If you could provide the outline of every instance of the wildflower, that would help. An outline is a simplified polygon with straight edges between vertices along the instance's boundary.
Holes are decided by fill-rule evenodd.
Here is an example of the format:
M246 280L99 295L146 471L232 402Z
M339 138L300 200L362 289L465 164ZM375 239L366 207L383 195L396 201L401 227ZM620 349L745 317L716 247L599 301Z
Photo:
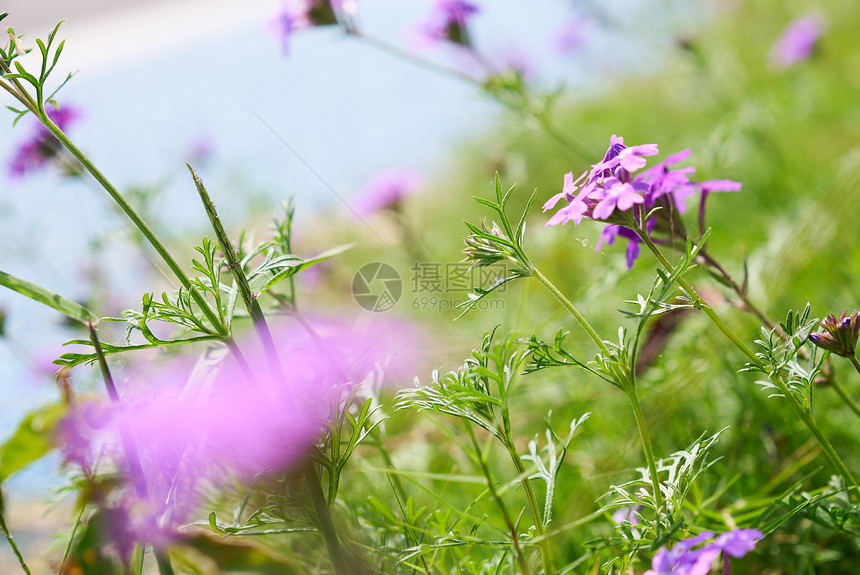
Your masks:
M584 32L587 22L585 18L576 16L569 18L557 32L555 38L554 44L557 51L563 54L568 54L577 50L584 44Z
M819 326L824 329L825 333L811 333L809 339L815 345L832 353L845 357L853 357L860 332L860 310L849 313L845 310L838 319L834 314L829 314L823 322L819 322Z
M414 193L421 185L421 177L417 172L407 169L394 169L377 172L356 194L356 198L352 204L354 212L359 216L365 216L386 209L396 211L400 208L403 198Z
M415 333L408 326L394 322L380 322L356 327L345 322L314 321L314 334L300 328L273 330L278 347L277 353L286 372L283 382L274 378L264 367L268 361L255 340L243 346L244 366L221 350L207 352L195 365L176 360L149 374L133 374L120 403L98 408L89 405L73 411L65 423L63 437L71 445L66 451L74 461L86 461L85 447L92 453L109 446L118 451L117 437L135 437L149 496L129 495L129 509L160 517L159 525L182 521L193 509L201 485L223 486L230 478L247 481L258 474L290 468L305 459L325 430L332 410L341 409L360 382L380 379L382 373L404 378L417 345Z
M479 11L479 6L467 0L437 0L427 21L421 26L420 30L423 36L433 41L445 41L471 49L472 45L468 29L468 20Z
M39 122L34 128L29 139L22 143L17 152L12 158L8 165L10 177L22 177L27 173L41 168L46 164L59 156L63 149L61 143ZM46 110L48 117L62 130L64 130L81 116L76 109L68 107L63 108L50 108Z
M754 548L756 541L765 537L760 531L753 529L739 529L722 534L713 541L705 543L714 538L714 533L706 531L692 538L679 542L670 550L664 547L659 550L652 559L652 569L647 571L642 575L705 575L710 572L713 563L722 553L725 567L724 573L728 573L730 569L727 556L738 558L743 556Z
M301 30L313 27L339 25L338 14L348 15L354 11L354 2L350 0L294 0L284 4L275 17L273 23L276 35L280 38L284 55L289 54L289 41L293 34Z
M809 14L791 22L780 38L774 45L770 53L770 60L779 67L786 68L809 58L812 54L823 32L823 25L819 14Z
M738 191L742 184L728 180L713 180L700 183L691 181L690 176L696 171L692 166L673 170L671 166L689 157L691 150L683 150L640 172L647 164L645 157L658 154L656 143L626 147L623 138L613 135L604 158L574 180L573 172L565 173L563 189L544 204L543 211L553 209L562 198L568 204L557 210L545 225L549 226L566 223L572 220L577 226L584 217L606 221L609 225L605 228L597 245L599 251L604 244L612 244L618 235L628 239L627 256L628 269L639 255L641 240L636 232L628 227L629 219L622 213L632 211L637 220L644 214L651 214L646 223L646 230L649 236L656 230L669 236L669 240L684 239L685 233L673 214L685 212L686 199L698 190L702 196L702 211L707 194L713 191ZM654 207L666 208L652 213Z

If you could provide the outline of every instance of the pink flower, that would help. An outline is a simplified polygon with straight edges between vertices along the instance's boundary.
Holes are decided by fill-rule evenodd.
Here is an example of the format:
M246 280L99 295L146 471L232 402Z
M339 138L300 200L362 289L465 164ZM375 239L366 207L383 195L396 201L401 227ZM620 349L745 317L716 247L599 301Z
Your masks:
M356 194L355 199L351 202L354 212L361 217L386 209L397 209L404 198L416 192L422 186L422 179L419 173L409 169L402 168L390 170L384 170L376 173Z
M426 22L421 25L420 32L426 38L435 41L446 41L468 48L472 47L468 29L468 23L472 16L479 11L479 6L467 0L437 0Z
M60 142L38 121L31 132L30 138L22 143L15 154L9 162L8 167L10 176L14 178L21 177L28 173L39 169L52 160L63 150ZM67 127L79 118L80 112L74 108L66 107L58 109L49 107L46 111L48 116L60 129L65 131Z
M87 451L110 446L124 469L127 455L120 455L120 436L132 437L142 465L144 478L131 476L131 480L145 480L149 497L128 496L132 508L144 509L162 518L158 524L182 522L194 508L200 485L222 486L231 478L246 482L258 474L287 469L306 459L327 428L332 410L340 409L362 381L378 381L384 376L402 377L411 369L417 347L417 335L409 326L391 321L356 326L343 321L313 321L313 334L298 324L272 329L285 378L280 381L268 371L266 357L254 338L241 348L248 367L244 368L224 349L210 350L194 364L182 359L169 361L153 371L130 373L120 403L107 406L82 405L71 413L61 429L67 457L76 462L87 462Z
M794 20L789 25L770 51L770 59L777 67L786 68L809 58L812 54L824 30L822 18L819 14L813 13Z

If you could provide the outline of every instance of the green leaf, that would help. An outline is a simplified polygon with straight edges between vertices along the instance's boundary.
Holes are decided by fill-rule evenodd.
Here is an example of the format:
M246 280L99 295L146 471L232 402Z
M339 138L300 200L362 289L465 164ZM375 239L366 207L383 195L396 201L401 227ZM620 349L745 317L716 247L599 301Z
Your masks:
M85 325L89 322L95 323L99 320L94 314L82 306L47 289L22 279L0 271L0 284L29 298L52 308L62 313L71 319Z
M309 260L303 260L295 256L287 255L274 258L266 262L249 274L248 278L251 291L258 296L279 282L305 269L346 251L352 248L355 244L346 244L328 250Z
M0 482L4 481L14 473L45 456L53 449L52 436L59 422L67 412L67 406L62 403L53 403L42 407L26 416L20 423L18 428L13 434L0 448Z

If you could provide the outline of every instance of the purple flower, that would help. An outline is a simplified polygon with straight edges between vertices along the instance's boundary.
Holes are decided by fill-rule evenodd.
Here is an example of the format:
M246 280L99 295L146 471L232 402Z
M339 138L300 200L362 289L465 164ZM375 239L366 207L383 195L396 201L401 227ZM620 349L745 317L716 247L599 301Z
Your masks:
M786 68L798 62L810 58L824 30L822 19L819 14L813 13L794 20L789 25L781 37L773 46L770 53L770 59L777 67Z
M568 203L557 211L545 225L549 226L566 223L572 220L577 226L584 217L607 221L610 225L605 228L597 245L599 251L604 243L612 244L618 235L628 238L627 257L628 268L632 266L640 251L640 239L632 229L626 228L630 221L622 212L632 211L637 218L657 207L664 208L649 217L645 227L650 237L656 229L660 233L669 235L671 240L683 239L684 231L675 218L675 213L682 214L686 208L686 199L697 191L701 192L702 198L701 210L704 210L704 200L711 191L738 191L742 184L728 180L712 180L700 183L692 182L689 177L696 171L693 167L674 169L669 167L690 156L690 150L684 150L637 174L647 163L645 157L658 154L656 143L626 147L623 138L613 135L604 158L574 180L572 172L565 174L563 190L544 203L543 210L547 211L554 208L561 199Z
M854 356L860 330L860 311L849 312L845 310L838 319L834 314L829 314L824 321L819 322L819 326L824 329L825 333L810 333L809 340L815 345L832 353L849 358Z
M557 51L563 54L568 54L577 50L584 44L584 32L588 20L580 16L575 16L568 19L556 33L554 44Z
M467 0L437 0L430 14L425 22L420 25L420 32L425 38L435 41L447 41L468 48L472 47L471 41L468 29L468 22L473 15L479 12L479 6Z
M354 2L350 0L293 0L284 4L274 18L272 24L275 33L281 41L283 54L287 55L289 51L289 45L290 39L294 33L307 28L339 24L338 13L354 12Z
M29 139L22 143L15 154L9 162L8 167L10 176L14 178L22 177L29 172L36 171L58 156L62 150L60 142L40 123L36 123ZM65 131L67 127L79 118L80 112L73 108L65 107L60 109L50 108L46 110L48 116L60 129Z
M417 172L407 169L394 169L377 172L357 193L352 205L354 212L361 217L386 209L397 210L403 198L415 192L422 184L421 176Z
M692 538L680 542L671 549L661 548L653 558L651 570L646 571L643 575L705 575L710 572L713 562L722 552L725 566L725 573L728 573L729 565L726 555L737 558L741 557L753 549L756 542L765 536L759 531L754 529L739 529L722 534L713 541L705 543L715 537L713 532L704 532Z

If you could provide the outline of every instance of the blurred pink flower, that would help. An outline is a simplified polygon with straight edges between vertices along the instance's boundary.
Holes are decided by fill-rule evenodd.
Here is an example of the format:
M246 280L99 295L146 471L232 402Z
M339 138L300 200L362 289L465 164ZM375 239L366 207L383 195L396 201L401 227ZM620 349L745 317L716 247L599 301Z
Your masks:
M22 143L8 165L9 175L14 178L22 177L29 172L36 171L53 159L63 150L60 142L37 120L33 125L30 137ZM80 112L74 108L68 107L58 109L49 107L46 111L48 117L63 131L80 117Z
M812 13L792 21L770 51L770 59L777 67L786 68L798 62L810 58L824 30L823 18L818 13Z
M419 338L409 325L393 321L356 325L342 321L315 320L313 333L296 323L272 329L285 376L284 382L270 376L264 352L254 338L241 347L252 374L222 349L210 350L193 365L185 359L171 360L154 371L130 374L120 403L102 407L83 403L66 418L59 435L67 459L80 464L91 460L93 452L105 448L114 452L124 469L126 458L120 451L119 436L133 437L147 483L148 497L128 496L132 509L147 509L162 517L159 525L181 523L195 507L198 488L204 485L224 485L228 479L249 480L258 474L287 469L308 457L314 444L324 432L333 409L342 404L363 380L410 376Z
M356 192L355 197L351 203L354 213L361 217L386 209L397 209L404 198L416 192L422 186L422 179L419 173L406 167L396 169L378 171L361 189Z
M275 16L271 24L276 35L281 41L283 54L288 56L290 38L294 33L307 28L339 24L338 13L344 18L345 25L352 26L351 17L355 10L355 0L287 0Z
M567 19L561 27L557 30L554 40L554 46L557 51L562 54L568 54L577 50L583 46L585 39L585 32L588 20L581 16L572 16Z
M435 42L449 42L467 48L473 48L468 28L468 23L472 16L480 11L479 5L465 0L436 0L432 10L426 21L419 25L417 30L419 34L428 40Z

